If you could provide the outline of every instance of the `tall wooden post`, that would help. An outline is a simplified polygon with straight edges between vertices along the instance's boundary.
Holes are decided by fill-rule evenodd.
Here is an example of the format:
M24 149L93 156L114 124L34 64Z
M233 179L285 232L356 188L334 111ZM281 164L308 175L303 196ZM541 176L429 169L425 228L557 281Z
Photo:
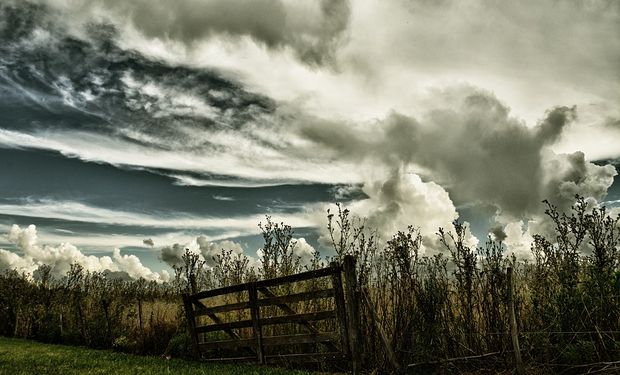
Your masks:
M63 339L63 318L62 311L59 315L59 321L60 337L61 343Z
M345 255L343 267L345 276L346 290L345 299L347 307L347 320L352 369L354 375L361 374L361 364L362 340L360 316L360 307L359 298L360 294L358 290L356 275L356 259L350 255Z
M251 317L253 329L253 334L255 341L256 352L258 361L260 364L264 364L265 360L263 351L262 338L262 329L260 323L260 314L259 307L257 303L257 291L255 283L251 283L248 290L249 294L249 298Z
M512 267L508 267L507 272L508 302L509 318L514 355L517 375L524 375L525 373L524 366L522 360L520 349L518 334L518 330L515 313L514 298L513 271Z
M145 344L145 338L143 324L142 302L143 301L139 297L137 301L138 303L138 310L139 326L141 341L142 346L142 350L144 350Z
M195 359L199 357L198 342L198 337L196 331L196 323L195 319L194 310L190 298L188 294L185 293L181 296L183 297L184 307L185 312L188 323L188 332L190 336L192 343L192 353Z

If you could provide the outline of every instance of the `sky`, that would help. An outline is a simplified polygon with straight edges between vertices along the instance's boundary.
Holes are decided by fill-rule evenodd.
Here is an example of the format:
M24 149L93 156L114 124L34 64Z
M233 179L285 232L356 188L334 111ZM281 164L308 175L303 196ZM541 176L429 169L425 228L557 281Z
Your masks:
M110 271L130 277L166 282L185 247L198 253L210 264L222 247L257 260L261 242L259 224L268 215L295 228L296 252L305 261L316 251L330 256L326 213L337 201L368 222L384 240L411 224L421 230L425 254L441 251L435 233L458 219L469 224L469 245L483 244L489 234L520 257L528 257L533 234L550 230L541 201L547 199L564 211L570 208L576 194L620 212L620 3L613 0L564 1L416 0L235 0L0 0L0 268L32 272L45 263L61 276L74 261L91 271Z

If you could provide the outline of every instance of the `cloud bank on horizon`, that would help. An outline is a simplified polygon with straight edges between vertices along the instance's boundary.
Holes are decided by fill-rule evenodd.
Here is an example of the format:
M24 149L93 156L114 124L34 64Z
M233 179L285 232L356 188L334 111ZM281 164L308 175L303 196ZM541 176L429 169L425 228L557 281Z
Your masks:
M254 251L234 239L258 233L256 224L264 214L274 214L296 227L313 228L318 239L311 243L300 237L300 255L306 256L322 243L326 209L332 201L342 201L386 237L411 224L420 226L427 251L434 251L436 228L448 226L474 206L475 215L488 215L489 229L513 251L526 257L533 232L546 230L540 200L547 199L566 210L577 193L597 202L617 200L614 183L620 150L620 6L616 1L525 1L502 5L489 1L301 1L279 0L203 1L33 0L4 2L0 7L0 146L5 157L0 208L12 250L1 250L0 268L15 267L30 271L49 260L63 271L73 259L93 270L107 269L159 280L166 278L116 250L109 256L86 255L72 245L26 245L10 233L35 231L11 225L14 218L38 220L50 238L101 247L103 236L87 236L106 226L120 228L113 246L148 247L170 265L178 260L180 250L190 246L208 261L217 247L225 245L238 252ZM111 165L106 184L120 186L114 194L65 181L37 191L19 170L31 167L36 163L71 163L73 179ZM132 194L143 186L154 193L144 194L142 206ZM208 198L202 211L192 206L197 196ZM60 235L52 226L60 224L73 228Z

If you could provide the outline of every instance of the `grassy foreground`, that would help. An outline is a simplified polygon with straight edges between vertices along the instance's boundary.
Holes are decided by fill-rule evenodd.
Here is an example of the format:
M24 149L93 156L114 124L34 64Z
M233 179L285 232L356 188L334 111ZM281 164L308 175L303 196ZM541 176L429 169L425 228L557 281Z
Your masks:
M238 374L301 375L310 373L265 367L240 365L222 365L193 362L173 359L169 360L153 357L147 357L117 353L107 350L97 350L59 345L52 345L24 340L0 337L0 375L17 374L182 374L218 375L223 374Z

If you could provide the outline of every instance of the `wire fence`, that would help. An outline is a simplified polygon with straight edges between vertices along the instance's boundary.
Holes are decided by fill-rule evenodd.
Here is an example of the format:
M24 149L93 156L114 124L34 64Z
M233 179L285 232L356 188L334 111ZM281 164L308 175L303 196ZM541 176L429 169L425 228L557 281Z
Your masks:
M557 335L566 334L570 335L575 334L620 334L620 331L616 330L615 331L603 330L599 331L596 330L592 331L519 331L519 335L545 334L559 334ZM464 335L508 335L511 333L507 331L505 332L465 332Z

